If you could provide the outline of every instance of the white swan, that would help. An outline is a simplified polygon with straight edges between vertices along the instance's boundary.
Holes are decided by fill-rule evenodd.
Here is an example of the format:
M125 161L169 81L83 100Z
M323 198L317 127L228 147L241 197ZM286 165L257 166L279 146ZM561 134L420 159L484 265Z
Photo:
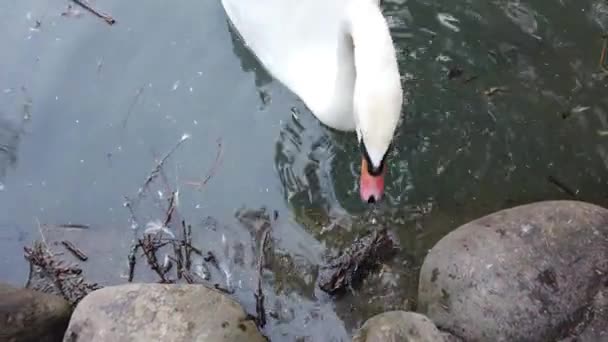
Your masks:
M337 130L356 131L362 152L360 191L361 199L370 203L381 199L384 189L385 161L401 112L403 97L396 54L387 23L381 12L379 0L222 0L222 4L230 21L247 46L271 75L282 83L298 96L322 123Z

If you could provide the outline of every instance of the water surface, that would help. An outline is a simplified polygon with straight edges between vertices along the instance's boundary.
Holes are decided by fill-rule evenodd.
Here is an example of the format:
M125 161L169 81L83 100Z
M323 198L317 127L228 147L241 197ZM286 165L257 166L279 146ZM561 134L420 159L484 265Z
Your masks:
M190 136L168 160L163 170L170 184L180 191L179 213L193 225L195 244L220 256L237 298L249 312L255 312L255 255L250 232L237 220L240 213L277 210L279 218L273 227L273 268L264 278L268 307L276 313L265 330L270 337L280 339L343 340L369 316L386 310L409 308L415 303L418 269L427 251L444 235L464 222L502 208L543 199L576 198L605 205L608 161L608 78L599 71L600 35L608 30L608 5L602 1L385 1L385 9L397 47L407 98L390 163L386 202L372 209L358 200L357 179L359 156L354 135L334 132L320 125L296 96L270 77L230 30L219 1L147 2L95 1L96 6L117 18L113 27L90 15L62 16L68 2L45 3L29 0L10 0L0 3L0 178L0 280L22 285L28 274L21 247L40 237L38 224L84 223L90 230L47 229L46 240L70 239L91 257L84 265L87 277L104 285L126 282L126 259L133 234L124 196L134 197L156 163L185 133ZM371 222L388 226L398 235L403 251L354 293L334 301L314 287L319 263L328 252L348 245ZM155 182L137 210L141 223L162 219L161 206L169 195L161 182ZM220 144L222 153L214 174L201 190L189 184L201 180L214 165ZM489 97L484 93L494 86L506 89ZM136 281L153 281L153 276L137 273ZM448 71L462 69L462 76L448 79Z

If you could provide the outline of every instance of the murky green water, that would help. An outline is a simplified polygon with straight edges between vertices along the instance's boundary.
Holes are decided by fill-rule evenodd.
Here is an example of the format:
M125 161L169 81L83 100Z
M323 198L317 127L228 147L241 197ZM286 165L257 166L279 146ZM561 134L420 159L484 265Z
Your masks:
M219 1L149 2L96 1L95 6L114 15L118 24L111 26L85 12L79 17L61 16L69 2L56 1L6 0L0 4L0 220L0 280L22 285L28 273L21 247L39 236L38 224L84 223L92 227L87 230L47 229L44 234L49 241L69 239L89 254L85 270L91 279L107 285L126 282L126 257L133 234L123 196L134 197L155 164L186 132L189 136L163 168L170 183L180 189L180 214L194 226L195 244L218 254L240 301L254 313L255 260L250 233L239 223L236 212L266 208L280 213L273 230L273 271L265 279L268 306L275 314L265 332L281 341L308 336L313 340L342 340L368 316L391 308L407 308L415 298L416 272L427 250L443 235L468 220L499 209L536 200L573 197L548 180L556 179L582 200L607 205L608 127L608 78L599 71L601 33L608 31L608 3L600 0L521 1L385 1L385 12L391 23L409 101L391 160L386 201L373 211L359 203L356 187L359 157L354 136L332 132L320 125L293 94L269 77L230 32ZM347 245L372 219L390 226L399 236L403 252L378 274L371 276L357 292L335 301L315 288L316 269L327 251ZM168 196L161 183L156 183L138 209L139 222L163 219L158 204ZM219 140L221 146L220 165L202 190L189 185L204 178L216 158ZM483 93L494 86L508 89L489 97ZM448 80L449 69L461 68L462 76ZM138 272L135 280L154 279Z

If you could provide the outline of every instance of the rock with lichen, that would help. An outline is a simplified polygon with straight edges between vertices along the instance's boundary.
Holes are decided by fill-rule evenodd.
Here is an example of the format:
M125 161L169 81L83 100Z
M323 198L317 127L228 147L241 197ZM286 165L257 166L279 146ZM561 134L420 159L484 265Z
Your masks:
M607 337L608 320L603 311L604 295L608 281L608 209L577 201L547 201L524 205L490 214L459 227L440 240L427 255L421 269L419 283L418 310L428 316L439 327L467 341L554 341L579 336L579 341L592 341L598 336ZM587 339L581 339L585 336L594 336Z
M201 285L153 284L129 284L107 287L90 293L77 305L64 338L64 342L84 341L89 342L105 341L122 342L171 341L175 342L186 341L216 342L223 341L265 341L252 319L250 319L239 304L219 291Z
M442 342L446 341L442 332L440 332L430 319L425 316L415 312L397 311L390 311L374 316L366 321L353 337L353 342L389 342L393 341L414 342Z

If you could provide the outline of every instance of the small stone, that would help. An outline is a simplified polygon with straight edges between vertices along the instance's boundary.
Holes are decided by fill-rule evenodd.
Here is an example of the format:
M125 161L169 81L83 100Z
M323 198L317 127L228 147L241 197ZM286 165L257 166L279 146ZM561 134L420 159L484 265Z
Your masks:
M48 342L61 341L68 324L72 310L68 302L64 299L58 296L24 288L17 288L7 284L0 283L0 341L33 341Z
M600 292L608 281L608 210L598 206L578 201L546 201L524 205L494 213L465 224L448 234L433 247L426 257L421 269L419 283L418 309L440 327L467 341L557 341L584 329L590 323L590 317L600 318L596 302L601 300ZM604 332L608 323L603 320ZM594 331L595 336L602 332Z
M392 341L415 342L441 342L445 341L443 334L438 329L426 316L414 312L398 311L390 311L375 316L367 320L353 338L353 342L388 342Z
M247 315L239 304L219 291L200 285L154 284L128 284L103 288L90 293L77 305L64 338L64 342L93 342L102 341L125 342L170 341L174 342L187 341L223 342L252 341L265 341L252 320Z

